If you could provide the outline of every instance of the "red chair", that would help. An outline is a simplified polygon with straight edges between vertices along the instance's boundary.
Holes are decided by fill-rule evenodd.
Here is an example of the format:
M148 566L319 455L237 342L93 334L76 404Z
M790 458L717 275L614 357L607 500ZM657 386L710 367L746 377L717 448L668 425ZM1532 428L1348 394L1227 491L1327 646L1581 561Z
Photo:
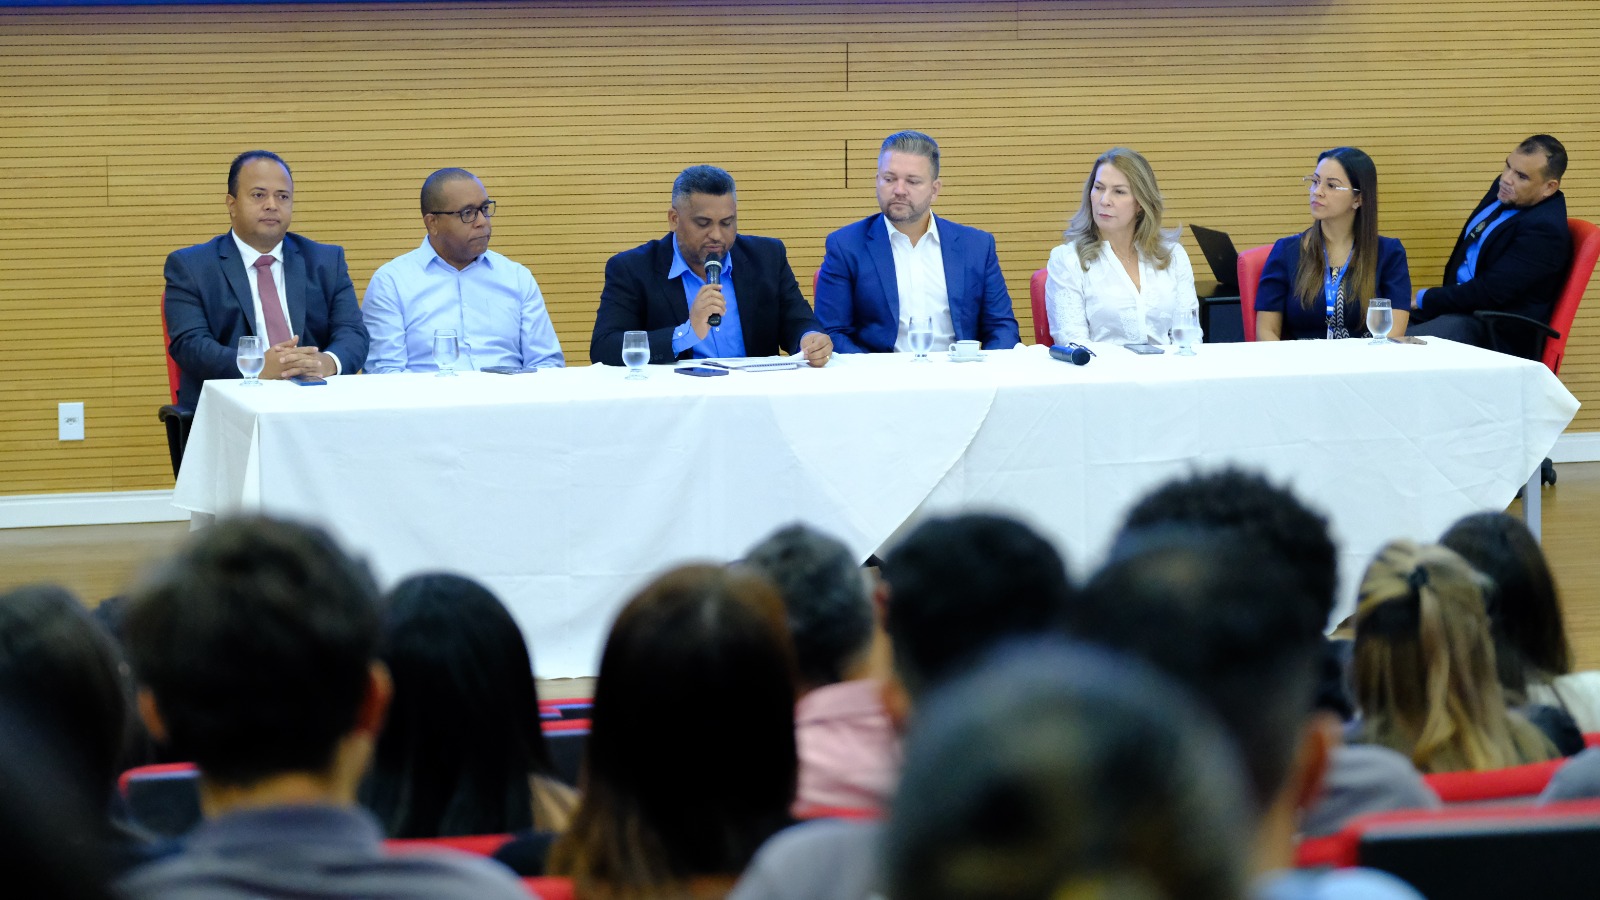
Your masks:
M171 399L171 403L159 408L158 417L165 427L171 464L176 479L193 422L194 410L178 405L179 367L170 352L170 337L167 326L163 293L162 300L160 304L163 336L166 343L164 347Z
M1538 797L1558 769L1566 762L1566 757L1552 760L1486 771L1466 771L1425 775L1424 779L1445 804L1469 803Z
M1250 249L1239 254L1237 265L1242 330L1245 341L1253 343L1256 339L1256 325L1255 302L1265 262L1271 250L1271 244Z
M1030 294L1032 309L1035 343L1047 347L1053 346L1053 340L1050 331L1046 300L1046 285L1048 277L1048 269L1038 269L1032 276L1030 282Z
M1536 339L1542 339L1542 350L1537 356L1555 375L1559 373L1567 341L1576 313L1600 256L1600 227L1583 220L1569 218L1568 222L1572 243L1572 257L1565 283L1553 307L1548 323L1515 314L1497 311L1476 311L1473 316L1486 324L1492 349L1503 351L1501 341L1508 341L1507 346L1514 347L1503 329L1513 327L1525 333L1532 332Z
M405 839L391 838L384 841L385 847L393 852L408 852L422 850L449 850L487 857L492 856L512 838L510 834L494 834L490 835L479 835Z
M1489 826L1511 830L1527 823L1576 817L1600 819L1600 798L1539 805L1527 804L1458 807L1429 810L1400 810L1376 813L1356 818L1335 834L1302 840L1296 850L1295 866L1302 868L1355 866L1363 863L1360 851L1361 844L1368 836L1383 833L1437 833L1451 829L1479 829Z
M169 763L136 767L122 773L118 779L118 789L130 817L144 829L161 836L174 837L184 834L201 820L198 770L192 763Z
M522 879L524 886L532 896L545 900L575 900L576 896L575 887L571 879L558 877L544 876L542 877L530 877Z

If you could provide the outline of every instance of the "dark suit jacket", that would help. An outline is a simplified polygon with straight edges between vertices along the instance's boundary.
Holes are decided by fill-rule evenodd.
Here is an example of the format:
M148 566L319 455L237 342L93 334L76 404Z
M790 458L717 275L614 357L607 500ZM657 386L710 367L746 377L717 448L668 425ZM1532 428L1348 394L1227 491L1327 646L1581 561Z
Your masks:
M1564 283L1571 255L1571 243L1564 194L1560 190L1534 207L1523 210L1488 234L1479 253L1473 280L1459 284L1456 273L1465 257L1467 227L1463 227L1446 266L1444 286L1427 289L1420 314L1421 320L1448 313L1469 313L1476 310L1502 310L1547 322L1552 306ZM1497 200L1498 178L1467 220Z
M689 307L680 278L668 279L674 256L672 234L610 257L606 265L604 286L591 341L591 362L621 366L622 333L631 330L649 331L651 363L667 363L692 356L692 350L675 356L671 348L673 330L688 320ZM731 273L747 356L771 356L783 349L797 354L801 337L808 332L821 331L796 282L781 240L739 234L731 250Z
M892 352L899 329L899 296L892 250L881 212L835 231L826 238L824 260L818 276L815 299L817 319L832 338L836 352ZM978 339L986 349L1010 349L1020 341L1019 329L997 258L994 238L989 233L940 218L937 225L953 328L956 340Z
M165 312L170 354L180 367L179 404L192 409L198 401L203 381L213 378L239 378L235 352L241 335L255 334L254 305L247 274L231 232L206 242L170 253L165 263ZM291 327L303 346L315 346L338 357L343 374L358 373L366 359L369 340L341 247L321 244L291 233L283 241L284 282Z

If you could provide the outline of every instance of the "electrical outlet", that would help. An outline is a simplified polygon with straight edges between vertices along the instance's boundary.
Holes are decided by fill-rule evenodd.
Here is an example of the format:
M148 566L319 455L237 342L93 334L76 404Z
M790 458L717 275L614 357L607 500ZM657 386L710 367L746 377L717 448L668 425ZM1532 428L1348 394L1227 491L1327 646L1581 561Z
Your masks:
M81 441L85 439L84 420L84 404L80 402L66 402L58 404L58 441Z

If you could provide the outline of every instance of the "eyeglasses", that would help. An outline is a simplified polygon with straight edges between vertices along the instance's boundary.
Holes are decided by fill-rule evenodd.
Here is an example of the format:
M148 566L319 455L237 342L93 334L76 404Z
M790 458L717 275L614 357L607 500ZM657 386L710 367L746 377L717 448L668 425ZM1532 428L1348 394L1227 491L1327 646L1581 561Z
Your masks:
M464 224L472 224L480 213L485 218L492 218L495 213L496 201L488 200L480 206L470 206L460 210L450 211L431 211L427 214L438 215L454 215L459 217Z
M1333 181L1325 181L1317 175L1310 175L1302 178L1302 182L1308 187L1309 192L1314 193L1325 186L1330 191L1351 191L1358 194L1361 190Z

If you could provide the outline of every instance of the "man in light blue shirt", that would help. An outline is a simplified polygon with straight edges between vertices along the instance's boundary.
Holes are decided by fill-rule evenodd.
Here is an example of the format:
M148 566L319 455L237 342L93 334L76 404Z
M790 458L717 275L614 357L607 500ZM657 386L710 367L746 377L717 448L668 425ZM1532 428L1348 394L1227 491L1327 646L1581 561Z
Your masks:
M479 179L462 168L445 168L431 174L422 186L421 207L427 235L420 247L381 266L370 281L361 309L372 341L364 370L373 373L436 371L432 342L436 330L454 330L460 338L457 368L480 370L490 367L525 369L564 366L564 358L538 284L527 268L488 248L495 205Z

